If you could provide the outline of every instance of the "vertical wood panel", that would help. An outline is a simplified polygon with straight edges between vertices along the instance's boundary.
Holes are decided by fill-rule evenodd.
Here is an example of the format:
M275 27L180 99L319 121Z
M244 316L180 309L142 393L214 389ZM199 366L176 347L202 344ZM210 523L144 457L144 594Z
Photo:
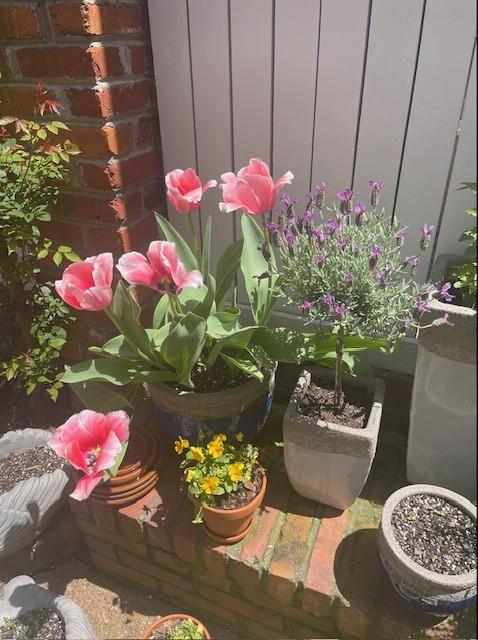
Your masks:
M316 135L313 153L313 167L312 178L313 184L323 180L327 187L328 199L333 200L340 189L351 186L354 153L365 47L369 4L367 0L323 0L321 24L316 113Z
M222 0L191 0L189 4L191 50L197 147L198 153L198 168L203 182L213 178L219 180L221 174L232 169L231 140L231 115L229 69L228 11L227 3ZM233 215L219 213L218 206L222 193L219 189L211 189L204 195L202 210L204 224L208 215L212 216L215 241L211 250L211 258L214 265L224 247L233 240Z
M396 207L396 214L409 228L406 248L409 254L417 253L420 226L425 222L436 225L442 205L453 149L475 35L476 21L476 8L474 0L462 0L458 3L447 0L435 0L427 3L418 68ZM423 255L422 263L417 271L417 279L425 279L430 261L431 250Z
M416 0L381 0L372 4L369 43L363 97L362 115L360 123L354 183L354 188L361 200L368 201L368 179L384 180L385 184L382 194L381 203L391 215L392 211L411 91L420 30L423 3Z
M149 12L154 66L164 166L166 172L174 169L192 167L197 169L196 164L194 138L194 125L189 56L189 45L186 0L149 0ZM190 240L189 228L186 217L175 212L174 208L168 204L169 219L178 229L186 239ZM157 178L162 180L163 176Z
M297 197L303 203L309 188L312 136L313 131L317 52L320 6L320 0L300 0L300 10L297 3L287 0L276 0L274 72L273 171L275 179L290 169L295 177L293 183L287 187L287 191Z
M231 0L231 62L234 130L234 171L246 165L251 157L259 157L270 165L271 133L272 55L272 0Z
M441 253L454 253L463 254L466 244L458 241L462 231L473 226L476 222L465 213L466 209L476 207L476 196L470 190L457 191L463 181L472 182L476 181L477 170L476 153L477 125L476 119L477 109L477 98L476 75L477 71L476 58L476 47L473 61L463 117L461 130L451 178L435 256Z

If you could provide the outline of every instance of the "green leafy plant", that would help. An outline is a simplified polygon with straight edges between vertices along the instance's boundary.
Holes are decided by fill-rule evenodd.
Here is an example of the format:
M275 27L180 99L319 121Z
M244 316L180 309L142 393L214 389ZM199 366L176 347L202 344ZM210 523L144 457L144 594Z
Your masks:
M168 630L168 640L204 640L204 629L202 625L195 623L192 619L188 619L181 622Z
M68 177L70 158L79 153L78 148L67 139L60 141L59 133L69 129L61 120L38 121L9 116L0 119L0 270L2 286L7 290L10 309L18 328L19 338L14 358L0 364L0 374L8 379L20 381L30 395L38 384L45 385L50 396L55 399L61 386L54 364L66 339L65 327L72 318L67 309L51 292L51 286L40 277L42 261L50 258L57 267L66 259L72 261L79 259L71 248L65 245L56 246L44 233L42 225L51 220L53 208L57 200L60 187ZM40 82L36 91L35 116L58 115L60 106L56 101L49 99L47 90Z
M455 267L451 275L454 289L459 290L463 297L464 304L474 309L476 308L477 280L477 264L476 260L477 252L477 228L475 222L474 226L464 231L459 240L468 243L463 255L470 260L463 264ZM476 183L465 182L459 190L469 189L476 195ZM476 220L476 208L465 210L468 215Z
M207 442L205 434L200 432L197 446L190 446L188 440L181 437L175 442L175 450L180 455L186 452L180 467L185 468L185 479L188 485L188 496L196 506L196 513L193 522L198 523L202 522L202 514L205 506L216 506L216 497L236 492L241 486L248 486L251 481L252 471L258 457L259 452L257 448L250 444L241 444L244 434L238 433L235 437L236 443L228 440L226 434L217 434Z

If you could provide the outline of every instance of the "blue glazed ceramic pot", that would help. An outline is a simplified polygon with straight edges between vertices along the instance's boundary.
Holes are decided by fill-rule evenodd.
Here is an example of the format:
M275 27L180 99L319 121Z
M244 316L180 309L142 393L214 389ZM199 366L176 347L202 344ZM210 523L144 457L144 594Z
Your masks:
M439 617L447 616L469 607L476 602L476 585L477 573L476 569L463 574L453 575L437 573L421 566L405 554L395 538L391 521L393 511L403 499L411 495L426 494L439 497L456 506L476 522L476 508L470 501L456 493L438 486L421 484L417 484L404 487L394 492L385 502L378 534L378 550L383 568L394 591L408 609Z
M275 376L275 370L264 377L264 382L253 380L238 387L215 393L195 393L191 391L180 391L163 384L147 385L147 390L155 406L155 411L162 430L171 438L175 439L180 436L189 440L191 444L196 444L199 431L209 434L223 433L230 436L242 431L247 441L253 440L261 430L267 419L272 404Z

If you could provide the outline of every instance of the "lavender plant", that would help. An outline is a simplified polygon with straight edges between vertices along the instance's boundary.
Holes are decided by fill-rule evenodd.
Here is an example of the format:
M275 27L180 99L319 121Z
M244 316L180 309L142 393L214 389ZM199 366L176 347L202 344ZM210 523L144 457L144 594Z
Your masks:
M288 304L297 306L310 322L333 325L336 338L335 385L334 402L339 409L344 398L342 389L344 345L347 336L357 336L364 339L386 338L390 347L413 326L417 326L422 316L430 311L429 306L430 297L437 294L446 300L451 300L450 283L445 283L439 290L432 284L419 284L413 279L422 255L428 246L435 227L424 224L421 228L421 236L416 254L403 256L402 246L408 229L378 208L383 182L370 181L371 207L358 200L354 205L354 192L347 188L338 194L339 203L324 208L326 186L321 182L309 196L305 212L297 216L295 209L296 202L287 195L282 197L283 207L267 226L273 242L279 250L282 264L277 287ZM437 323L450 322L446 316L433 322Z

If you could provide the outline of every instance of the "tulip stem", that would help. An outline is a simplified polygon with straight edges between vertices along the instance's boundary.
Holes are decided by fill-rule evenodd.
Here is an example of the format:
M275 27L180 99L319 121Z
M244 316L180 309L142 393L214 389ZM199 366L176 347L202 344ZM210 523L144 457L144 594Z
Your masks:
M188 219L191 232L194 244L195 251L195 255L198 265L199 269L200 268L201 262L201 258L199 250L199 245L192 218L192 214L188 214Z

